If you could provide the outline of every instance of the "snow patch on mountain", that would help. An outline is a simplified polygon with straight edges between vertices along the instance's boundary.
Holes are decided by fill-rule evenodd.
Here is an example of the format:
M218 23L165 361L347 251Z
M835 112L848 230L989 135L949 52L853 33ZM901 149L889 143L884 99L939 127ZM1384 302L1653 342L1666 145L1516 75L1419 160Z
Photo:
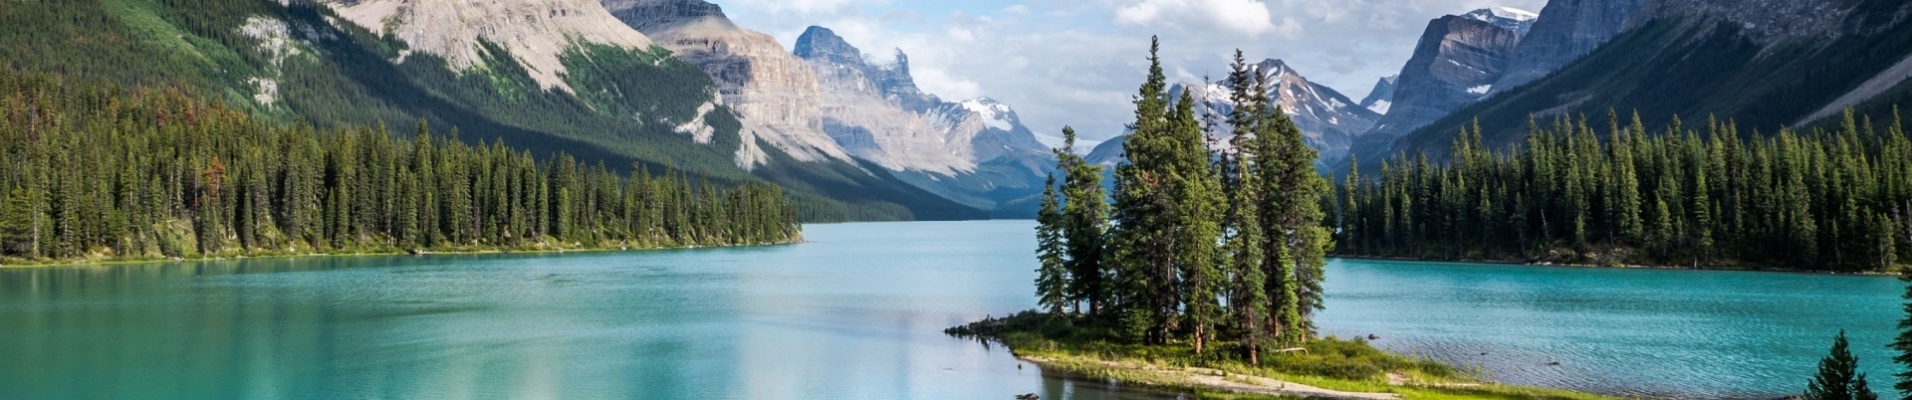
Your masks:
M1013 121L1009 120L1008 115L1012 112L1008 106L985 97L977 99L967 100L960 103L963 108L978 114L988 128L1006 131L1014 130Z
M1391 100L1378 100L1367 106L1368 109L1377 113L1385 115L1391 108L1392 104Z
M1509 7L1491 7L1477 10L1462 15L1462 17L1490 23L1513 31L1523 36L1530 31L1534 23L1539 17L1537 13Z

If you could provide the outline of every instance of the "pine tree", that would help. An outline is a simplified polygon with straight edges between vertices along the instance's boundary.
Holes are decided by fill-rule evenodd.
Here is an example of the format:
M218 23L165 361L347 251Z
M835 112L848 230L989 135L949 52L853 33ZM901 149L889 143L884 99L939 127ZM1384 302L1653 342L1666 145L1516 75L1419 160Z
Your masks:
M1113 302L1113 286L1110 281L1111 272L1105 264L1105 246L1110 209L1102 182L1103 168L1087 162L1075 152L1076 132L1072 127L1063 127L1064 147L1055 151L1059 170L1065 175L1061 194L1064 200L1060 221L1062 240L1065 245L1065 269L1069 279L1067 287L1068 301L1080 309L1086 304L1088 316L1092 318L1098 315L1104 305Z
M1904 366L1903 370L1894 374L1896 381L1892 388L1901 393L1901 400L1912 400L1912 269L1900 272L1900 280L1906 283L1906 288L1902 297L1903 301L1902 308L1905 315L1897 324L1898 334L1889 346L1899 353L1893 357L1893 361Z
M1174 307L1176 283L1172 224L1168 185L1170 178L1173 148L1166 91L1166 80L1159 57L1159 38L1151 42L1149 75L1134 101L1136 119L1130 126L1132 133L1124 144L1125 163L1116 168L1112 231L1108 245L1110 262L1114 265L1119 310L1127 335L1149 344L1166 343L1168 326Z
M1807 400L1875 400L1877 395L1868 389L1864 375L1857 372L1857 358L1849 352L1845 333L1843 329L1835 338L1829 354L1819 363L1818 374L1809 382L1807 390L1802 397Z
M1273 111L1261 116L1254 147L1255 173L1262 185L1261 218L1265 235L1265 266L1271 269L1267 287L1271 294L1274 330L1293 341L1306 340L1312 333L1311 314L1323 307L1321 284L1326 254L1332 248L1332 238L1324 224L1321 203L1329 193L1329 183L1312 167L1318 153L1306 146L1299 128L1279 107L1264 107ZM1261 82L1256 87L1265 88L1267 83Z
M1226 283L1222 274L1218 244L1222 236L1220 223L1225 199L1221 191L1219 178L1212 163L1207 139L1194 107L1196 103L1188 91L1184 91L1175 114L1179 169L1171 175L1179 187L1172 192L1175 196L1178 255L1177 262L1184 285L1182 289L1184 313L1192 331L1195 353L1203 352L1207 339L1212 335L1211 327L1224 317L1219 298Z
M1265 288L1268 278L1263 264L1267 259L1263 253L1264 234L1259 218L1261 193L1257 175L1253 174L1251 160L1254 128L1253 124L1258 116L1265 97L1252 94L1251 73L1241 51L1237 49L1231 69L1231 100L1237 106L1229 116L1229 124L1233 127L1232 146L1222 159L1224 185L1228 198L1229 212L1225 219L1224 231L1227 236L1224 252L1229 261L1228 269L1231 277L1229 301L1242 348L1251 365L1258 365L1261 346L1267 335L1268 294Z
M1040 208L1037 217L1038 258L1040 262L1036 284L1038 300L1041 305L1049 309L1052 314L1062 315L1064 305L1068 303L1067 290L1068 285L1066 266L1063 262L1065 251L1062 242L1062 217L1055 191L1055 179L1052 174L1045 182Z
M31 256L33 221L31 214L34 208L30 202L28 190L22 187L16 187L6 190L4 198L0 202L0 256Z

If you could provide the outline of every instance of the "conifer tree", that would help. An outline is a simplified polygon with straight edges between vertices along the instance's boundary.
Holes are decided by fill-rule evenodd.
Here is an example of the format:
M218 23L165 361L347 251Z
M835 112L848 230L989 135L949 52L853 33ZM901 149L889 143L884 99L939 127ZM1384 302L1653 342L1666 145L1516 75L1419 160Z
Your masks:
M1902 365L1904 369L1894 374L1896 381L1892 387L1901 394L1900 400L1912 400L1912 269L1900 273L1899 279L1907 285L1903 297L1901 308L1905 316L1897 323L1898 334L1889 346L1899 353L1892 359L1896 363Z
M1857 372L1858 359L1849 352L1845 331L1841 330L1835 338L1829 354L1819 364L1817 375L1809 383L1807 389L1802 397L1807 400L1875 400L1877 395L1868 389L1865 375Z
M1051 175L1045 180L1040 209L1037 215L1037 251L1040 265L1036 282L1037 293L1040 304L1049 309L1051 314L1060 315L1067 300L1067 272L1063 260L1065 250L1062 243L1062 216L1054 188L1056 179Z
M1065 270L1069 279L1067 287L1069 302L1077 305L1078 309L1087 306L1087 315L1093 318L1099 314L1103 306L1114 301L1113 296L1112 272L1105 263L1105 246L1110 209L1102 182L1104 169L1088 162L1075 152L1076 132L1072 127L1063 127L1064 146L1055 152L1058 162L1058 168L1065 176L1062 186L1063 206L1060 219L1062 240L1065 244Z
M1118 306L1126 333L1145 343L1158 344L1166 342L1177 285L1174 261L1174 245L1168 184L1173 152L1166 83L1159 56L1159 39L1151 39L1149 76L1134 99L1136 120L1130 125L1131 134L1124 144L1125 163L1116 167L1112 231L1108 251L1118 282Z

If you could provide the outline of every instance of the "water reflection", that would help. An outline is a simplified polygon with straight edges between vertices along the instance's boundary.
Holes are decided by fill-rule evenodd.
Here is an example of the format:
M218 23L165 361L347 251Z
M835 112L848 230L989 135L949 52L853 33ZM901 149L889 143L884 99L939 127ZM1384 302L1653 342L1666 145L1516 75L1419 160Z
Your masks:
M1019 363L1004 350L941 334L947 326L1033 307L1027 222L832 225L810 227L811 244L765 248L593 254L268 259L96 267L0 270L0 394L23 399L113 399L400 398L423 399L553 398L1004 399L1035 391L1047 399L1132 399L1172 397L1053 377Z

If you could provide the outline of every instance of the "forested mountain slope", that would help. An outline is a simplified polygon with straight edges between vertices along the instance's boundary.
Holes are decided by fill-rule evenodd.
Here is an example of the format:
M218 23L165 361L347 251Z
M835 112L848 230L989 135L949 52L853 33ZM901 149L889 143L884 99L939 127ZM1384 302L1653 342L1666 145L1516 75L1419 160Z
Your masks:
M1825 122L1823 110L1841 108L1838 100L1865 85L1884 87L1864 100L1848 100L1861 115L1890 116L1894 105L1912 100L1912 93L1902 78L1881 84L1876 79L1912 55L1912 4L1897 0L1848 0L1817 2L1734 2L1707 0L1667 0L1644 5L1628 22L1629 29L1579 60L1546 77L1462 109L1403 138L1388 148L1371 150L1390 154L1427 152L1440 161L1458 132L1478 119L1486 147L1500 148L1522 142L1531 116L1545 121L1558 116L1600 115L1609 110L1639 110L1647 126L1668 126L1674 114L1738 121L1741 134L1773 134L1782 127Z
M411 139L400 139L383 128L314 129L262 120L249 113L206 102L189 87L112 88L0 67L0 166L0 256L0 263L206 258L345 253L653 248L776 244L802 240L795 207L777 186L751 181L726 190L678 171L651 171L639 165L622 172L560 154L545 160L495 143L474 145L435 135L421 122Z
M703 176L723 187L765 180L790 188L806 220L933 219L979 218L983 214L916 188L881 171L847 161L805 161L773 148L764 150L762 166L749 170L737 166L737 150L762 143L746 142L739 133L742 124L728 107L715 103L716 85L699 69L648 43L649 39L619 23L589 2L554 0L510 4L511 9L530 7L537 12L487 14L479 7L457 17L403 18L408 3L367 0L336 3L355 14L340 16L327 4L257 0L99 0L66 2L9 2L0 12L0 57L14 68L56 74L69 81L130 85L185 85L206 97L269 119L327 127L377 125L407 127L423 120L436 127L456 127L466 142L495 141L542 156L563 150L590 164L604 163L617 171L634 164L654 170L675 169ZM517 30L507 37L498 34L505 26Z

